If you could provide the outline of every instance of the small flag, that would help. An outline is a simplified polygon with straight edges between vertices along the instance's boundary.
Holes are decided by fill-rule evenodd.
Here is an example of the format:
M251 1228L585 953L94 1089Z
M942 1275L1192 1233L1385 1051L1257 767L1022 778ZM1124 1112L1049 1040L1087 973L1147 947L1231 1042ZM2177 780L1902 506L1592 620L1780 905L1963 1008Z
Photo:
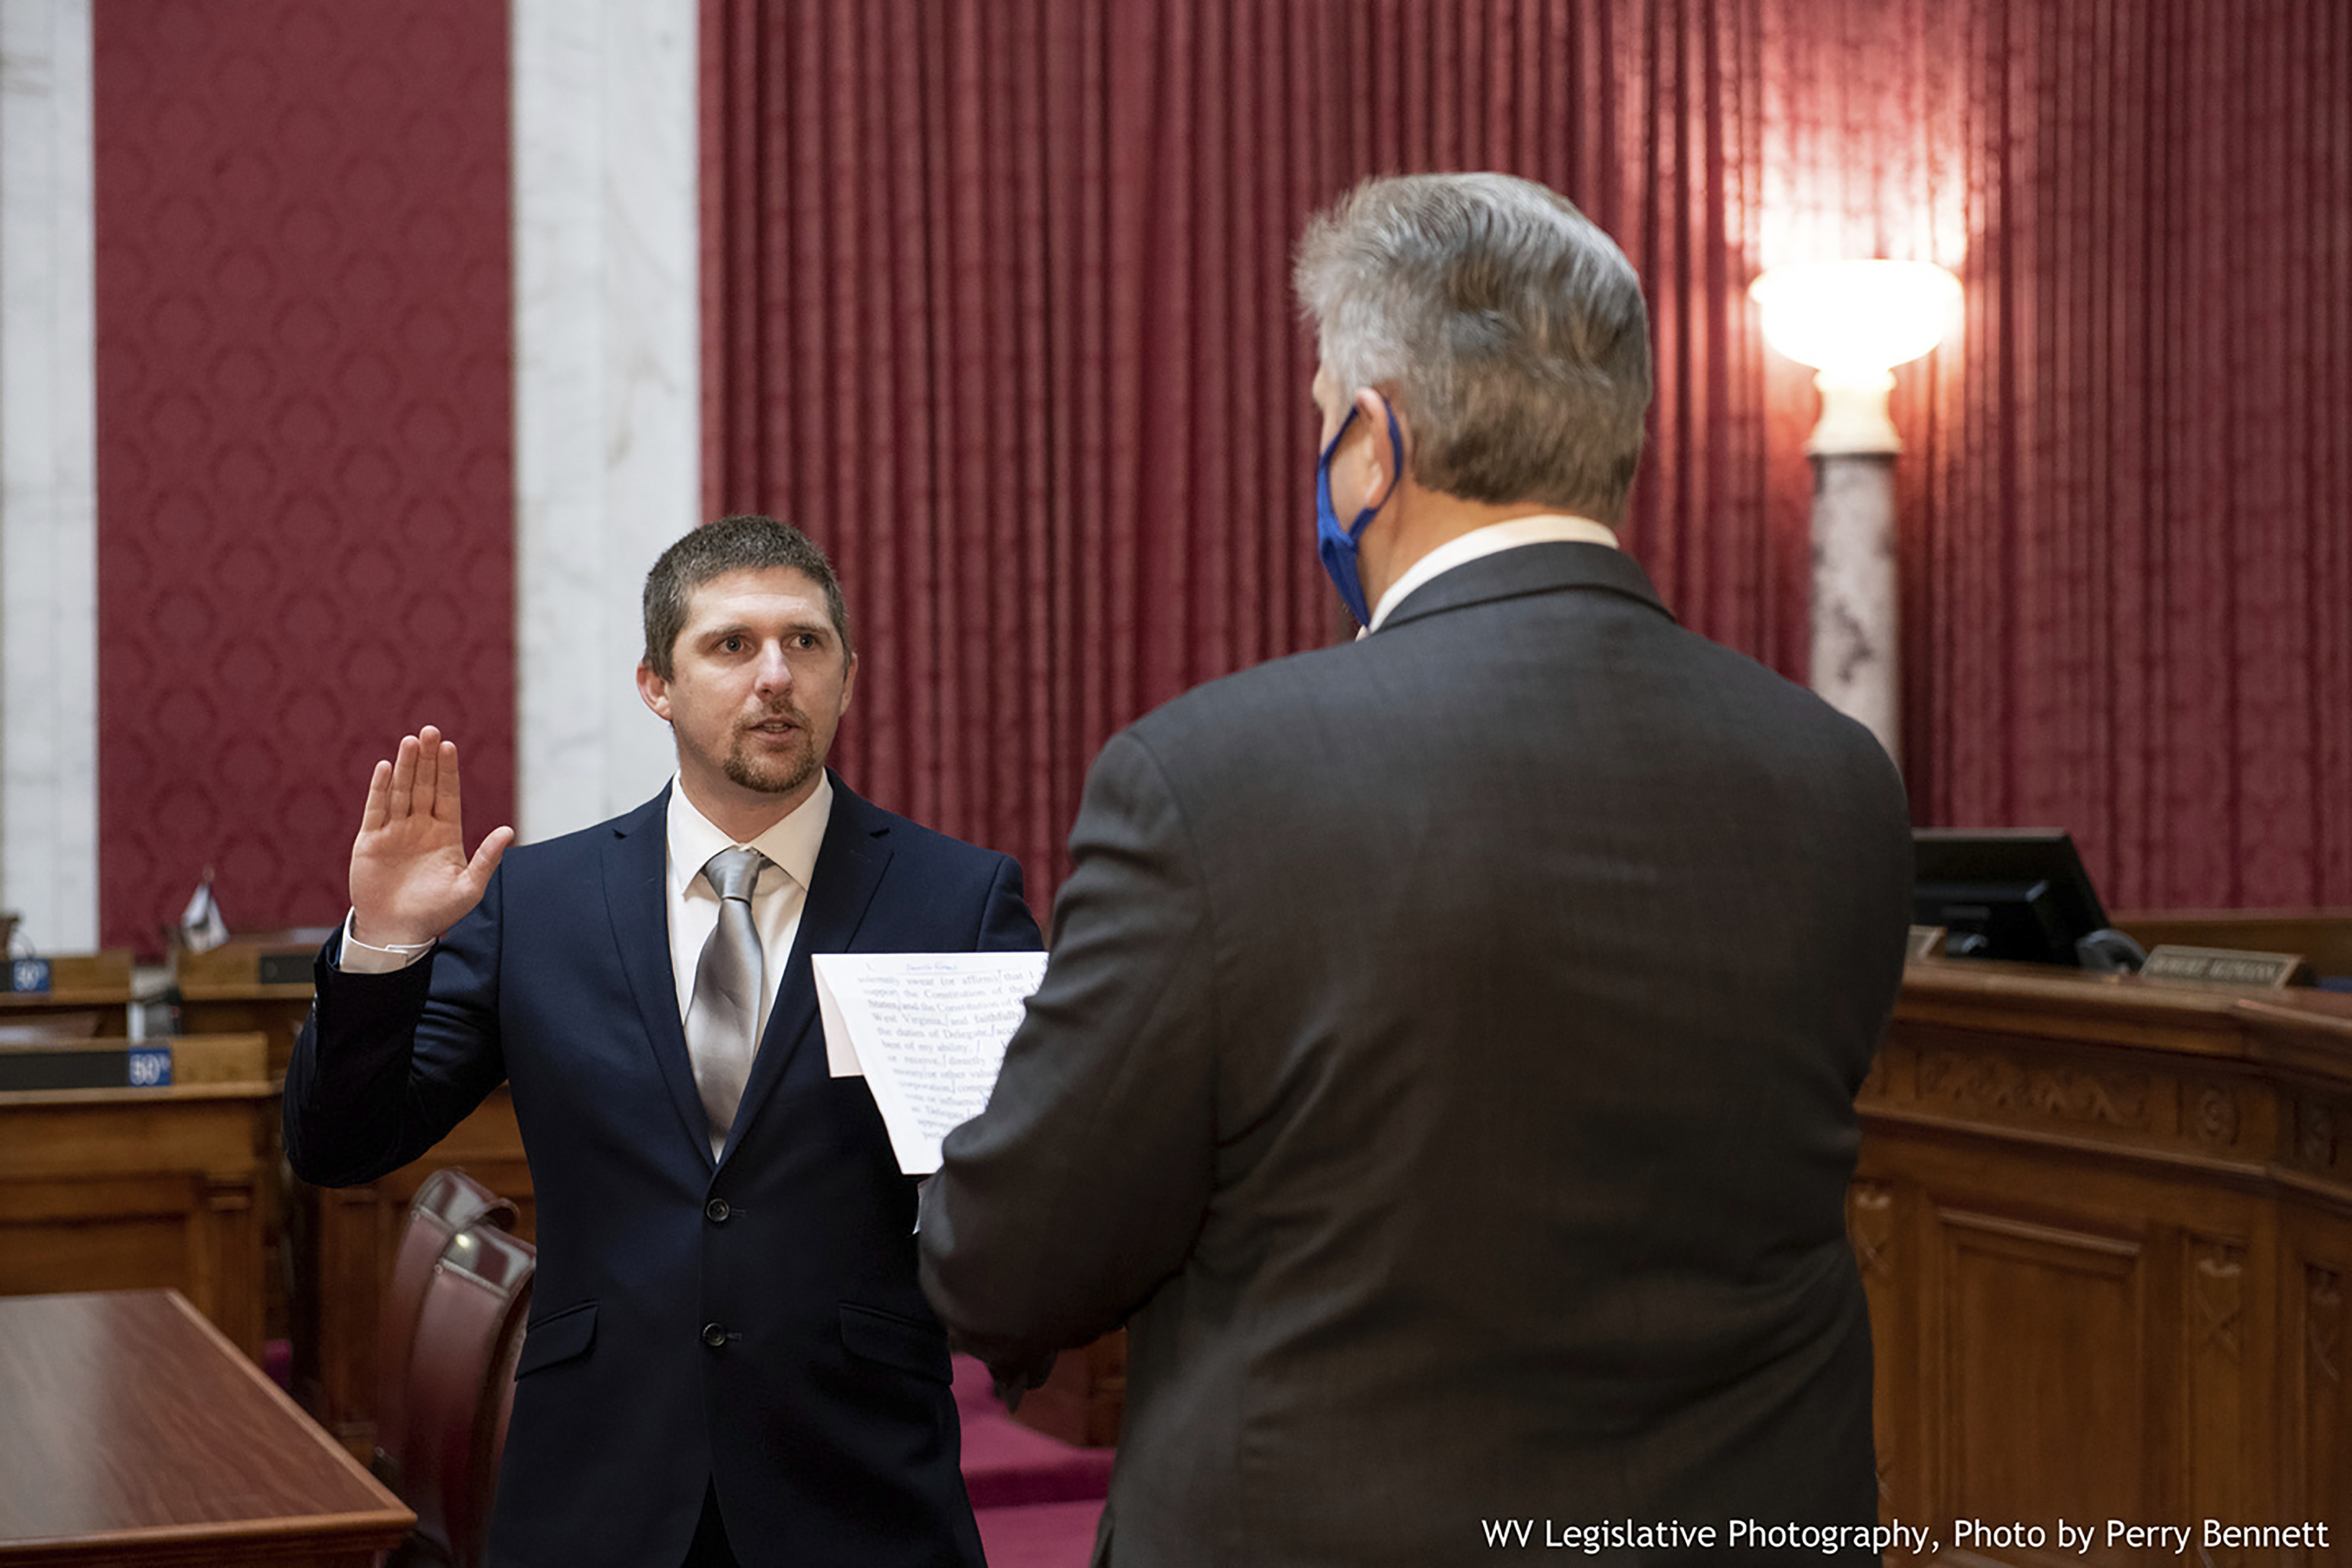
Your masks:
M220 946L229 940L230 931L213 893L213 871L207 867L204 877L188 903L180 922L181 938L189 952L201 953Z

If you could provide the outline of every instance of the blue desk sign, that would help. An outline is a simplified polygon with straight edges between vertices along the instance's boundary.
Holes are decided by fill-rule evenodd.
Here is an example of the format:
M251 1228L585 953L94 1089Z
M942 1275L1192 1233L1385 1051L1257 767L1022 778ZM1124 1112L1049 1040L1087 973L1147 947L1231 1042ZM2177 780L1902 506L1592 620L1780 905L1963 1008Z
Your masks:
M173 1083L172 1052L168 1046L151 1047L132 1046L127 1051L129 1085L135 1088L165 1087Z
M16 958L9 963L9 990L15 993L47 993L52 989L51 964L46 958Z

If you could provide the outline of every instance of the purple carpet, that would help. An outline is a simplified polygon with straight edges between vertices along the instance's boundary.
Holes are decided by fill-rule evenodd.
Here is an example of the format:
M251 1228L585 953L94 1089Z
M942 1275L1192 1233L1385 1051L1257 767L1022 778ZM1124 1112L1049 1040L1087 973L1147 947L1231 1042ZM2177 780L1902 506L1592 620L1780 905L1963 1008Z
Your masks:
M975 1515L989 1568L1087 1568L1103 1503L1097 1501L1071 1501L978 1510Z
M986 1368L972 1358L956 1357L954 1387L962 1424L962 1468L990 1568L1087 1568L1112 1466L1113 1450L1076 1447L1018 1425L994 1398Z

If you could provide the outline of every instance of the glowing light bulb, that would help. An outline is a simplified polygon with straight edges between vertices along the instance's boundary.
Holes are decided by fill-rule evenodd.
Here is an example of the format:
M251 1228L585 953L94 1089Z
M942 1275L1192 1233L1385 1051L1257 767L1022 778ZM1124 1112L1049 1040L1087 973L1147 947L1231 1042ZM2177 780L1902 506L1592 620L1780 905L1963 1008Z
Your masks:
M1768 342L1785 356L1817 369L1844 373L1889 369L1932 351L1957 322L1961 300L1960 283L1950 272L1931 263L1879 260L1793 264L1768 270L1751 285L1750 293L1762 309L1762 328Z
M1901 445L1886 415L1885 394L1893 386L1892 367L1929 353L1953 330L1959 318L1962 295L1958 278L1933 263L1880 260L1791 264L1768 270L1750 286L1767 342L1786 357L1815 368L1824 410L1808 447L1815 454L1895 452Z

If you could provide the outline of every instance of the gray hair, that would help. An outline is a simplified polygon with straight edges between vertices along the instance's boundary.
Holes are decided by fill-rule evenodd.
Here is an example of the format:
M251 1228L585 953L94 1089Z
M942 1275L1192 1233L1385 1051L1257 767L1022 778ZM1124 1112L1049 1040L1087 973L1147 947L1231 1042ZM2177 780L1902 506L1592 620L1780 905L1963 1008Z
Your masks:
M847 655L852 651L847 610L836 574L822 549L797 528L763 515L739 513L697 528L669 546L648 573L643 595L646 665L665 680L675 678L674 646L685 628L692 592L711 579L740 570L793 569L809 577L823 594L829 616Z
M1637 276L1616 245L1571 204L1545 186L1504 174L1476 173L1370 179L1310 222L1300 246L1294 284L1318 334L1322 366L1343 397L1370 386L1390 395L1413 431L1411 474L1423 488L1488 503L1538 502L1607 522L1619 522L1641 453L1652 378L1646 313Z

